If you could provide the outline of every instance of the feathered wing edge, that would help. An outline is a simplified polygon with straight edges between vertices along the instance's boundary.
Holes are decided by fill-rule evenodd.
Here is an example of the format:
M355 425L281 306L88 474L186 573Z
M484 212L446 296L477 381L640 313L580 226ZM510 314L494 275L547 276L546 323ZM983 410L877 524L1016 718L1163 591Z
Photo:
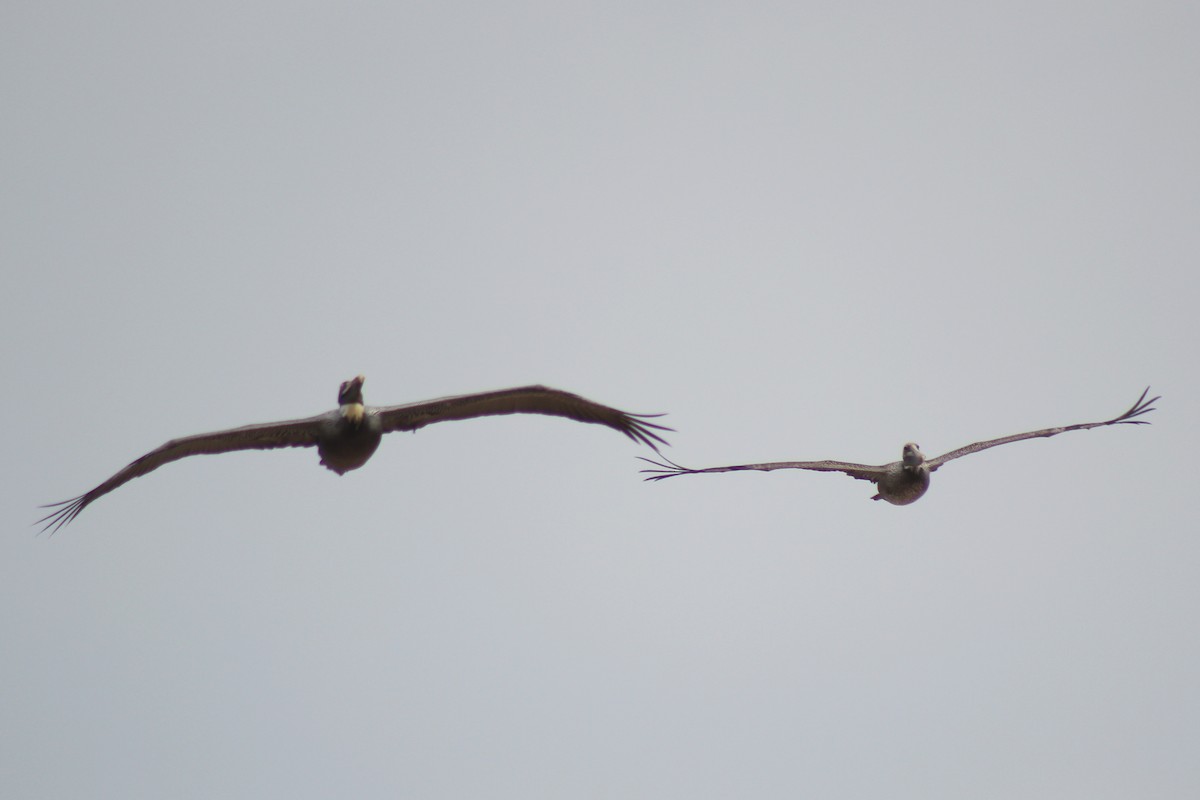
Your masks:
M487 416L530 413L564 417L581 422L605 425L659 452L658 444L669 444L657 431L671 431L671 428L647 421L664 415L660 414L633 414L603 405L569 392L538 385L533 385L495 391L448 397L397 406L375 408L385 433L400 430L414 431L429 424Z
M698 469L685 468L660 455L662 462L642 457L640 459L658 468L656 469L642 469L641 472L650 474L645 481L656 481L680 475L740 471L770 471L782 469L799 469L824 472L841 472L853 478L875 482L885 475L888 464L879 466L827 460L808 462L771 462Z
M32 524L43 525L40 531L54 533L74 519L85 508L99 498L132 480L173 461L194 455L213 454L250 449L272 449L286 447L316 446L320 421L327 415L320 415L315 417L285 422L260 424L174 439L139 457L90 491L70 499L40 506L54 510Z
M1147 420L1134 419L1157 409L1152 405L1162 397L1156 396L1146 401L1150 387L1148 386L1134 404L1124 413L1110 420L1042 429L974 443L949 452L927 461L931 472L946 463L960 457L1001 445L1033 438L1047 438L1067 431L1082 430L1119 424L1150 424Z

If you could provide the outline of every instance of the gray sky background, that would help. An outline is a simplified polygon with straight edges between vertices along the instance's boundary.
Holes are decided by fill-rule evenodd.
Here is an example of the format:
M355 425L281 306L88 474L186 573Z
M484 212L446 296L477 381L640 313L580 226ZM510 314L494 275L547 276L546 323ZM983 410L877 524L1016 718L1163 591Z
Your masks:
M1200 216L1200 5L1180 2L964 3L8 3L0 7L0 253L5 271L0 316L8 476L0 490L0 794L13 798L608 798L1180 798L1200 793L1200 543L1196 504ZM932 455L983 438L1118 415L1148 383L1165 396L1151 426L1112 428L1011 445L949 465L911 508L869 502L871 486L845 477L787 471L639 481L640 449L607 429L536 416L460 422L389 437L366 469L338 478L306 450L178 461L103 498L54 538L35 535L36 505L85 492L135 457L174 436L318 413L333 406L339 381L363 371L368 402L388 404L541 381L632 411L669 412L673 458L692 467L795 458L890 462L911 439Z

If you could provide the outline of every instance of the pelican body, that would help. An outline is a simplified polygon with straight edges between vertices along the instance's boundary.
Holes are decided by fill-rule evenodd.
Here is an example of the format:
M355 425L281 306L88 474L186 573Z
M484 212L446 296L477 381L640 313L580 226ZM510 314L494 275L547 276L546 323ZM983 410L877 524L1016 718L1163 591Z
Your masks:
M895 505L907 505L915 502L923 496L930 486L930 469L917 445L913 443L905 443L903 450L903 458L899 461L884 466L885 471L876 481L878 492L872 499L877 500L882 499Z
M363 404L362 387L365 378L361 375L342 384L339 393L337 412L327 415L321 423L317 446L321 464L340 475L363 466L375 452L381 442L384 431L382 422L377 412L369 413Z

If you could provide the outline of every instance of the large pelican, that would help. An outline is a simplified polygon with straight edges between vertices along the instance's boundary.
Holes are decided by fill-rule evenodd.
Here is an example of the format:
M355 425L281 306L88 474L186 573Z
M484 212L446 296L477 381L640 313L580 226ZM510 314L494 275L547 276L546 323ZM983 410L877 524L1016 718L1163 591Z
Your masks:
M871 499L884 500L896 505L908 505L921 498L930 486L930 474L949 461L994 447L1027 439L1054 436L1067 431L1082 430L1118 424L1149 424L1135 418L1154 410L1152 406L1160 397L1145 400L1149 390L1148 386L1137 402L1126 412L1111 420L1049 428L973 443L928 460L915 443L904 444L901 460L878 466L835 461L777 462L698 469L689 469L669 461L664 463L642 458L658 468L641 470L653 475L646 480L654 481L685 474L715 473L746 470L769 471L781 469L801 469L825 472L842 472L854 478L874 482L879 491Z
M74 498L42 507L57 509L34 524L46 523L42 530L56 531L76 517L87 505L131 480L148 473L169 462L193 455L222 453L241 450L317 446L321 464L340 475L363 466L375 452L383 434L395 431L413 431L433 423L492 415L528 413L566 417L581 422L605 425L657 450L656 442L666 444L656 430L671 430L646 420L656 415L629 414L563 391L536 385L386 407L370 407L363 404L362 388L365 378L361 375L340 384L337 410L305 419L253 425L174 439L140 457L90 491Z

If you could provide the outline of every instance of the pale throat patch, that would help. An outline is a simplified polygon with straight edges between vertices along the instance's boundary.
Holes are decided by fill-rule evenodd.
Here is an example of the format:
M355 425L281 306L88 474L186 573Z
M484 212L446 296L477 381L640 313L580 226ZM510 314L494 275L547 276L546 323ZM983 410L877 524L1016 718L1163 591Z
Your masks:
M364 417L364 405L361 403L348 403L342 405L340 408L343 418L355 424L361 423Z

